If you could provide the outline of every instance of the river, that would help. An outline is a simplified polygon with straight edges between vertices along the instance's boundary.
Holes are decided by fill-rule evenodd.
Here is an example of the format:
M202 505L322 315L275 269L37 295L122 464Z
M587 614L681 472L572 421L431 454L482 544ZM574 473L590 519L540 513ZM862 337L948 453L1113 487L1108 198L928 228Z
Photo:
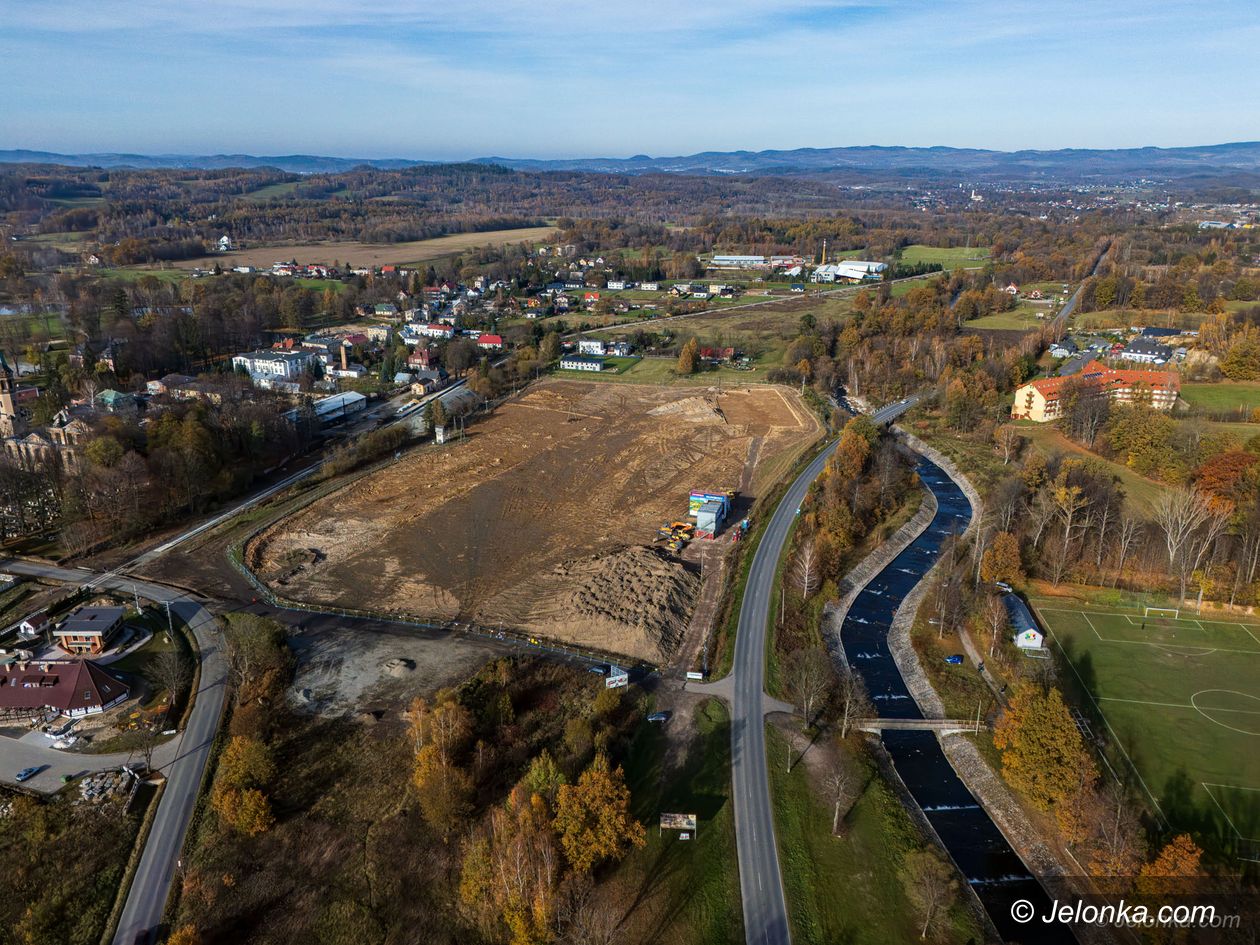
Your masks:
M1076 940L1067 925L1044 924L1039 918L1051 912L1048 895L951 767L932 731L888 731L881 736L900 777L1007 942L1061 944ZM946 537L964 531L973 513L967 496L934 462L920 456L916 469L923 483L935 496L939 507L927 529L869 582L852 604L842 626L842 641L849 664L862 675L880 717L914 719L924 718L889 651L887 634L897 607L934 564ZM1011 917L1011 906L1021 899L1034 904L1036 920L1022 925Z

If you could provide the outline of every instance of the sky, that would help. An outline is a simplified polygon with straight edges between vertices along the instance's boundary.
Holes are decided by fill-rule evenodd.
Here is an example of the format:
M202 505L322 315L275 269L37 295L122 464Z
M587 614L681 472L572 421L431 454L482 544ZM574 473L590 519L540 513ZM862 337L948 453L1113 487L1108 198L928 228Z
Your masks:
M0 147L81 152L305 154L378 158L669 156L712 150L887 145L1023 148L1178 146L1260 139L1260 6L1252 0L1080 0L634 0L627 2L548 0L341 0L0 0Z

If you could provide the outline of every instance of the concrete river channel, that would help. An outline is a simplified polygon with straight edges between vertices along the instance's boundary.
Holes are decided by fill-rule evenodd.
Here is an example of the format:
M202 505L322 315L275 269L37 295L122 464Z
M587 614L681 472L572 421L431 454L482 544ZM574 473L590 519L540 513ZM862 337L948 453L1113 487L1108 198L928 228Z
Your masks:
M1042 923L1042 917L1050 913L1050 898L949 764L933 731L885 731L881 737L899 776L986 909L1002 938L1010 942L1062 944L1076 940L1067 925ZM916 469L925 487L934 493L939 508L927 529L869 582L855 599L842 624L842 642L848 663L863 676L880 718L924 719L892 656L886 639L896 608L935 563L946 537L964 531L973 516L970 502L955 482L938 465L920 456ZM1014 903L1025 899L1035 906L1034 920L1025 924L1015 921L1010 913Z

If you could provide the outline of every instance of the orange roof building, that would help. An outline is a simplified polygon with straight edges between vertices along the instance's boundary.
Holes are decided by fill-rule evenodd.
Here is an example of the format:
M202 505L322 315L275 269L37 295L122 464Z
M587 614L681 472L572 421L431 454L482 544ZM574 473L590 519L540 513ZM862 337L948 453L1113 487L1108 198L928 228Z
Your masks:
M1011 412L1012 418L1044 422L1057 421L1063 414L1067 395L1074 390L1092 391L1115 402L1128 403L1141 401L1156 409L1171 410L1178 399L1180 388L1179 376L1176 372L1138 369L1112 369L1093 359L1076 374L1042 379L1026 383L1016 390Z

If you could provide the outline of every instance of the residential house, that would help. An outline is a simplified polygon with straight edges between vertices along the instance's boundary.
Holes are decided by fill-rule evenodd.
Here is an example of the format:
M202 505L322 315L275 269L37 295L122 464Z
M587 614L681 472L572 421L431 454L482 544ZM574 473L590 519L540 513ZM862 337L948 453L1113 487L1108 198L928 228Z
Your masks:
M603 340L594 338L580 338L578 342L578 354L588 355L601 356L606 355L606 345Z
M65 660L13 661L0 667L0 714L9 718L20 718L38 715L51 711L73 718L102 712L126 700L130 692L127 684L110 670L89 660Z
M289 351L271 351L262 350L236 355L232 361L233 369L244 370L259 386L266 386L280 382L293 382L310 369L315 360L315 355L311 352L299 350Z
M497 334L489 334L483 333L478 336L476 343L479 349L493 351L502 349L504 346L503 338Z
M67 617L52 633L58 646L65 651L77 655L99 654L105 650L123 625L126 611L123 607L105 606L88 606L80 609Z

